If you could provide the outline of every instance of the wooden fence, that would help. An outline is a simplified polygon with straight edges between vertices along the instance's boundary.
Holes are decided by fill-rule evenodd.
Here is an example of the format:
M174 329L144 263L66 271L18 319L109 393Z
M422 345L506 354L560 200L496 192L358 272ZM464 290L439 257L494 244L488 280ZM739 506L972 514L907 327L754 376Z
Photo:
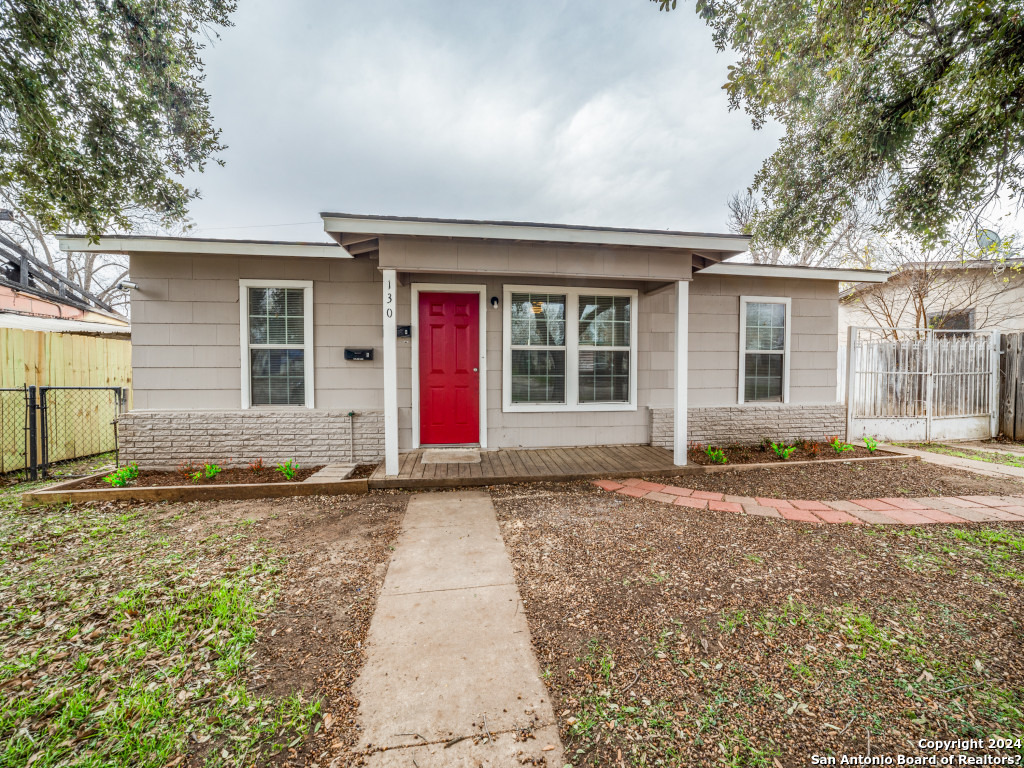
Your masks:
M1000 408L999 431L1004 436L1014 440L1024 441L1024 333L1013 333L1002 335L1001 350L999 403Z
M131 402L131 344L129 340L85 335L0 328L0 389L28 386L47 387L123 387L128 389L128 408ZM57 447L51 460L75 458L76 449L65 446L101 446L104 451L113 447L110 409L83 398L53 396L48 403L50 424L73 426L75 437L73 443L51 433ZM15 448L19 436L5 433L13 429L25 430L25 417L13 412L23 407L22 400L8 393L0 420L0 427L5 430L0 446L4 454L0 459L3 473L28 467L27 452L23 444ZM37 422L37 432L41 434L41 425ZM41 452L42 445L37 445L37 452ZM99 402L99 393L93 399Z

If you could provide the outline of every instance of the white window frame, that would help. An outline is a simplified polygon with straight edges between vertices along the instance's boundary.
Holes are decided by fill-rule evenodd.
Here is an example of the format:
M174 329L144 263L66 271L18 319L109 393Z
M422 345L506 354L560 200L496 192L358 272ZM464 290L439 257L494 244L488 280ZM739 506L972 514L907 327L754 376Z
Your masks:
M289 409L304 408L312 409L314 405L314 390L313 281L283 280L240 279L239 284L241 367L241 408L246 409ZM249 330L248 288L301 288L304 292L304 344L292 344L258 345L254 348L271 347L277 349L304 349L305 406L287 405L253 405L251 401L251 372Z
M638 307L638 291L634 289L532 285L503 285L503 360L502 383L504 412L575 412L598 411L637 411ZM546 293L566 296L566 342L565 403L534 403L512 403L511 370L512 345L511 340L511 297L513 293ZM579 326L578 307L580 295L613 296L626 296L630 298L630 377L628 402L598 403L579 403ZM614 351L623 349L619 347L608 348L583 345L586 350Z
M776 401L759 400L745 401L745 358L747 353L756 354L779 354L775 352L762 350L746 350L746 317L748 304L781 304L785 306L785 323L784 346L782 352L783 359L782 404L790 403L791 317L792 301L790 297L766 296L741 296L739 314L738 404L748 403L759 404L770 403Z

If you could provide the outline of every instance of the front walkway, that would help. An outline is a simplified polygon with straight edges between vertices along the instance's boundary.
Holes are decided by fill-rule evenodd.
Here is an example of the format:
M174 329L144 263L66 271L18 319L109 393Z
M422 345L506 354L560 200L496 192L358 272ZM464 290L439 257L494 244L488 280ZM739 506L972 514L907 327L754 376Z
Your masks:
M1024 521L1024 496L990 496L881 498L829 501L732 496L645 481L638 478L629 478L619 481L603 480L593 483L604 490L626 496L675 505L685 508L780 518L810 523L897 524L917 524L1016 521Z
M525 617L489 494L484 491L420 494L412 496L369 630L366 662L354 688L360 703L361 750L366 750L368 766L493 766L532 765L563 766L562 750L550 700L540 678Z

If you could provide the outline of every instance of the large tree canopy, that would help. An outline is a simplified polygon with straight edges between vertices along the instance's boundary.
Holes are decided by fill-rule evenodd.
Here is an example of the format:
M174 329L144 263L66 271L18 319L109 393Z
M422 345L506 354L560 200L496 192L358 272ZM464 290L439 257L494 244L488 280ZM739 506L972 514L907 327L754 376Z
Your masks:
M1000 195L1021 200L1024 168L1024 1L1012 0L697 0L696 9L712 28L718 49L732 48L737 57L726 82L731 108L744 107L757 127L772 118L786 128L783 140L755 177L753 186L767 202L754 225L754 237L778 245L827 239L829 231L860 204L875 208L883 227L938 241L987 209ZM653 0L666 10L676 7L676 0Z
M202 85L201 36L217 25L228 25L235 0L0 0L0 185L16 198L18 206L50 232L69 226L83 227L94 236L109 226L128 230L138 212L155 212L167 223L184 219L189 200L199 194L181 184L184 172L199 169L222 148Z

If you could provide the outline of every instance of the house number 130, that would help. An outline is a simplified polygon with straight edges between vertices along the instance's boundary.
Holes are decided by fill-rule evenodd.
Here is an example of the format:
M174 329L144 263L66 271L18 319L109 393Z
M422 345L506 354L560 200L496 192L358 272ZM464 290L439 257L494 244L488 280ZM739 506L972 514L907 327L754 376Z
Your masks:
M389 319L394 316L394 310L392 306L393 302L392 284L390 280L386 281L385 316Z

